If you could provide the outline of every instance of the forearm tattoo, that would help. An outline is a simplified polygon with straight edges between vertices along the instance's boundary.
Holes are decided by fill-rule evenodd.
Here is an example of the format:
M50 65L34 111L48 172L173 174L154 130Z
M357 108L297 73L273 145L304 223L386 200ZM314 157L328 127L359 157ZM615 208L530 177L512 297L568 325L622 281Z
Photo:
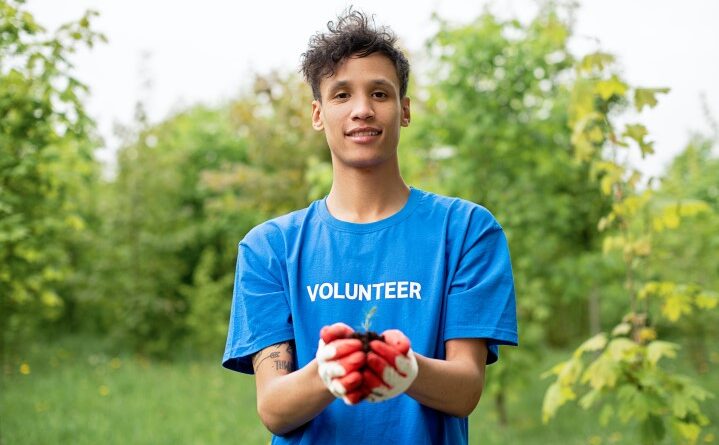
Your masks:
M278 371L293 372L294 352L294 347L292 342L285 342L274 345L259 352L253 356L252 361L253 367L256 373L263 363L267 362L272 364L272 368ZM286 352L289 357L282 357L282 351Z
M277 370L283 370L292 371L291 366L291 362L289 361L279 360L275 360L274 362L276 371Z

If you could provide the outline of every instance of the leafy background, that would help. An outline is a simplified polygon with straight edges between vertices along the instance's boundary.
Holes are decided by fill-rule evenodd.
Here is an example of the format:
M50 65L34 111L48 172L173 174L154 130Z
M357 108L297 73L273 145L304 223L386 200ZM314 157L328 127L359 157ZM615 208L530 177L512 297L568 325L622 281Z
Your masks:
M219 368L227 326L237 241L256 223L304 206L328 192L332 167L323 137L305 123L310 91L293 72L257 73L244 91L223 104L187 106L159 123L150 123L142 103L137 105L133 123L117 130L122 143L114 176L104 175L95 154L101 145L93 119L86 112L87 89L73 74L72 57L79 48L102 44L105 37L93 30L93 12L57 30L45 30L20 1L0 0L0 323L2 327L2 394L0 398L0 443L218 443L234 436L246 443L266 443L269 437L256 415L253 380ZM489 368L484 396L471 421L471 443L715 443L719 411L710 394L719 388L711 374L719 359L716 338L719 266L719 160L716 155L717 125L709 110L705 114L711 133L690 135L683 150L659 178L646 178L627 154L653 155L652 137L641 123L641 110L660 105L664 85L630 85L622 77L610 53L571 53L572 8L548 4L528 23L499 18L488 10L464 26L435 19L440 27L419 55L431 66L422 81L411 84L414 124L403 133L400 149L403 178L414 186L475 201L489 208L503 224L510 243L517 290L521 348L503 350L501 362Z

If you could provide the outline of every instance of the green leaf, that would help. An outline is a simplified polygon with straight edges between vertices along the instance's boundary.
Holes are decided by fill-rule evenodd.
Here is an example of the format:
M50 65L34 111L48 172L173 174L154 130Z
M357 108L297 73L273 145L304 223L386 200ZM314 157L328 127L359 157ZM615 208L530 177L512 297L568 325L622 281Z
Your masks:
M598 144L604 141L604 134L602 130L599 126L592 126L590 130L587 133L587 138L591 143Z
M644 107L647 106L653 108L657 103L656 94L666 94L671 90L668 88L636 88L635 91L634 101L636 109L641 112Z
M24 28L28 33L33 34L39 31L43 31L43 28L38 25L33 16L28 12L26 11L21 14L21 19L23 23Z
M643 158L645 155L654 153L653 146L653 142L645 141L643 137L647 136L648 132L645 126L641 124L627 124L625 127L625 131L622 135L630 138L636 142L639 146Z
M629 334L631 330L631 325L628 323L621 323L615 327L612 332L612 336L625 336Z
M644 327L639 330L638 335L639 341L644 343L649 341L654 340L657 338L657 333L655 329L650 327Z
M708 310L716 308L719 303L719 298L717 295L707 292L702 292L695 297L695 304L698 308L703 309L708 309Z
M0 242L16 242L21 239L26 238L29 233L28 229L25 227L14 227L7 231L0 231Z
M564 385L570 385L576 382L581 373L583 368L583 364L577 357L573 357L564 363L564 366L560 369L558 374L557 374L559 382Z
M666 298L661 309L663 315L667 317L670 321L675 322L684 314L690 314L692 310L689 297L683 294L675 293Z
M555 415L557 410L568 401L575 399L576 395L571 388L562 385L557 381L550 386L545 394L542 410L543 423L547 423Z
M46 307L55 308L63 306L63 301L55 292L46 290L41 293L41 300L42 304L46 306Z
M633 357L636 352L638 348L638 345L632 341L626 338L622 337L618 337L611 340L607 347L607 352L615 361L619 361L627 359Z
M650 415L641 423L641 430L642 444L651 445L661 442L665 435L665 427L662 418L656 416Z
M592 389L580 399L578 403L584 410L591 408L596 402L599 398L601 394L600 390Z
M646 349L647 359L652 365L656 365L659 360L663 357L667 357L672 358L676 357L676 350L678 347L676 344L668 342L662 341L654 341L648 344Z
M552 368L546 371L540 375L540 378L544 379L550 377L554 375L559 375L564 367L566 366L566 362L560 362L552 367Z
M607 343L607 337L605 333L599 333L587 340L575 350L574 355L576 357L581 356L585 352L595 351L603 349Z
M372 318L373 318L377 311L377 306L374 306L368 310L365 316L364 323L363 321L362 326L365 332L367 332L370 330L371 322Z
M612 188L615 183L614 179L610 176L606 176L601 179L600 183L600 187L602 192L605 196L610 196L612 192Z
M711 213L712 209L710 205L706 202L701 200L682 200L681 202L677 202L678 212L682 217L693 217L705 213Z
M601 232L606 230L614 220L615 219L612 214L604 217L601 217L597 225L597 230Z
M589 382L590 386L595 390L599 390L606 387L610 388L614 387L617 381L619 368L616 362L612 360L610 356L602 355L589 365L582 376L581 382L585 383Z
M633 139L638 142L641 142L648 132L645 126L641 124L626 124L624 135L629 137Z
M694 382L689 378L685 376L681 376L679 379L683 385L683 390L687 396L697 400L702 401L708 398L713 398L713 394L703 388Z
M671 401L671 406L672 412L674 416L680 419L684 418L690 410L690 403L692 400L681 393L675 393ZM694 404L696 407L696 402Z
M697 440L701 431L700 426L694 423L682 422L676 422L675 427L681 436L689 443L696 443Z
M681 223L681 214L679 206L675 204L671 205L665 206L660 214L655 216L652 221L653 228L657 233L668 229L672 230L678 228Z
M595 92L605 101L609 99L613 96L618 96L623 97L628 89L628 85L620 80L616 75L611 75L613 76L609 79L598 81L595 85Z
M608 53L596 52L585 56L578 65L578 69L582 72L590 72L594 70L602 70L606 67L611 64L615 61L615 57Z

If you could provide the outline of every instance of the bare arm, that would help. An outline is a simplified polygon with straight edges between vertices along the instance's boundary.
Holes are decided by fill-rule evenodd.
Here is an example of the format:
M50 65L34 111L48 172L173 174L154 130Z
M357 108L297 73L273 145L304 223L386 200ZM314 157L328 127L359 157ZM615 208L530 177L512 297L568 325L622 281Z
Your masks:
M409 388L406 393L419 402L424 405L454 416L467 417L475 408L480 399L483 388L486 362L488 352L485 340L479 339L453 339L446 342L446 360L428 358L415 353L418 366L418 372L417 377Z
M254 355L252 361L256 379L258 413L264 425L275 435L281 435L291 431L304 424L313 418L336 398L327 389L318 374L316 358L302 368L296 371L293 355L294 342L285 342L268 347Z

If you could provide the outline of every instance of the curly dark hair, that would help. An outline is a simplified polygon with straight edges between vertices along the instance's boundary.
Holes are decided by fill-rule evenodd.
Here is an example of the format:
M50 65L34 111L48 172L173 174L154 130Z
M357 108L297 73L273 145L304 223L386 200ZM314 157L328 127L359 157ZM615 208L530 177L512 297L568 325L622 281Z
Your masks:
M330 21L327 25L329 32L316 34L310 38L307 52L302 54L301 70L306 80L310 85L315 99L321 100L320 91L320 82L322 78L332 76L340 63L347 58L354 56L359 57L365 57L375 53L380 53L386 56L394 63L400 84L400 98L406 96L410 68L409 63L403 52L395 46L397 39L396 35L387 27L377 28L374 23L374 19L359 11L350 9L337 18L336 22Z

